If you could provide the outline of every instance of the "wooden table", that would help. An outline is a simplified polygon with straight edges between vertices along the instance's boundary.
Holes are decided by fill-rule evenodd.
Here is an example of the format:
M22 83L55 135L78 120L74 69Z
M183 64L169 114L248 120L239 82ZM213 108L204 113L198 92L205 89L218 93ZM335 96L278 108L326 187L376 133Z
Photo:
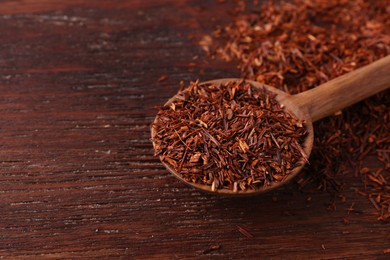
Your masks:
M205 55L197 43L200 36L210 32L218 24L224 24L229 20L228 12L233 3L220 4L216 1L176 0L87 1L9 0L0 3L0 224L0 258L40 258L147 259L207 259L213 257L224 259L280 259L385 259L389 257L383 250L390 248L390 223L378 222L374 216L375 210L367 199L356 195L351 187L361 185L359 179L352 175L344 179L346 202L336 201L335 211L325 210L330 199L329 195L320 191L309 194L301 192L292 185L260 197L244 198L222 198L202 193L186 186L170 175L153 155L149 128L156 111L155 106L162 104L177 91L180 81L200 80L240 76L234 65L216 61L204 62ZM168 80L158 82L162 75L170 75ZM347 211L353 202L355 211Z

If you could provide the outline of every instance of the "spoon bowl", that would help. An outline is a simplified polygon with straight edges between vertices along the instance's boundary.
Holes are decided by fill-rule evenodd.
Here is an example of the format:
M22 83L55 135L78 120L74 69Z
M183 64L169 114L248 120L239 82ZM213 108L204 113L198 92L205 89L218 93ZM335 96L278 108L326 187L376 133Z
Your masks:
M305 127L308 133L305 138L302 147L308 158L313 146L314 136L313 123L342 109L386 89L390 86L390 55L371 64L332 80L315 88L296 95L291 95L278 89L255 81L246 80L246 82L259 89L265 88L269 92L276 94L276 99L284 108L289 113L304 121ZM303 157L298 163L298 166L289 172L281 182L274 182L256 189L251 189L234 191L228 188L212 189L211 185L206 185L190 182L184 179L172 166L165 162L159 157L165 168L181 181L193 187L210 193L231 196L249 196L264 193L281 186L287 183L295 177L305 165L306 161ZM199 85L212 83L216 85L222 85L234 81L240 81L243 79L229 78L201 82ZM157 114L151 129L151 135L154 148L155 146L156 129L154 124L159 119ZM172 102L176 101L182 92L180 92L166 102L164 106L169 106Z

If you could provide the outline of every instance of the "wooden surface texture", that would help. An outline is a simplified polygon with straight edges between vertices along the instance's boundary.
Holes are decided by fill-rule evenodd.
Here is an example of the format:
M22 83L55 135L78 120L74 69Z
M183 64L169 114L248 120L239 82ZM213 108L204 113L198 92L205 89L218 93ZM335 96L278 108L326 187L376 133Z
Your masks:
M301 192L293 184L260 197L240 198L223 198L205 194L186 186L169 174L154 155L150 137L150 125L156 113L155 106L162 104L178 90L180 81L201 80L240 76L235 65L216 61L204 62L205 55L197 43L200 36L211 32L216 25L227 23L233 3L220 4L216 1L174 0L85 1L77 0L30 0L12 1L0 1L0 258L9 259L89 259L269 259L388 259L389 255L383 252L390 247L390 224L375 220L375 210L367 199L356 195L353 188L362 186L360 180L351 173L343 176L345 202L337 201L335 210L330 211L325 208L331 197L320 191L309 194ZM161 75L168 75L170 79L159 82ZM353 202L355 211L347 211Z

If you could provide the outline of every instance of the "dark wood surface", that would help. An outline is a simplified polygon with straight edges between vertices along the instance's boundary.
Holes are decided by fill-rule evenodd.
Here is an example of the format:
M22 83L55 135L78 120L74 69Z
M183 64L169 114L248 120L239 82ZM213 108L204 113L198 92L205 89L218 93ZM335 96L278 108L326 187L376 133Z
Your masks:
M24 258L39 259L43 258L144 259L206 259L215 257L223 259L280 259L386 259L389 255L383 253L390 245L390 224L375 220L375 210L367 199L355 194L353 188L362 184L352 173L343 176L345 202L336 199L336 210L330 211L325 208L331 197L320 191L309 194L301 192L293 185L259 197L245 198L223 198L205 194L184 185L169 174L154 156L150 136L150 125L156 112L155 106L162 104L177 91L180 81L240 76L234 65L217 61L204 62L205 55L196 43L200 36L211 32L215 25L227 23L232 3L222 4L212 0L204 1L186 0L78 1L22 0L24 1L0 1L0 259ZM169 75L169 80L157 82L162 75ZM355 211L347 211L353 202Z

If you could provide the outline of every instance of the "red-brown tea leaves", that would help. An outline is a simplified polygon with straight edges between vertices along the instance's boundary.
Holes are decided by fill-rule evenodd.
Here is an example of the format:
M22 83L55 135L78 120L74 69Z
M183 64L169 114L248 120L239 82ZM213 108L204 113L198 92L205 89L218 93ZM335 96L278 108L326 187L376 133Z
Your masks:
M260 12L248 14L240 14L235 17L232 23L223 28L218 28L214 33L213 39L206 36L202 45L210 50L212 55L217 55L227 61L238 60L240 69L246 78L253 79L284 90L292 94L301 92L319 85L327 81L387 55L390 51L390 18L390 1L386 0L380 1L320 0L312 1L296 0L289 3L274 4L270 2L265 3Z
M158 113L157 120L154 124L156 135L154 139L156 154L161 156L161 160L171 165L186 181L208 185L214 190L226 187L234 191L256 189L274 182L280 182L298 165L307 159L301 147L304 138L307 133L302 121L284 111L275 99L275 95L263 89L254 88L250 84L243 82L231 82L223 85L191 83L170 105L162 107Z
M200 45L212 56L217 56L226 60L236 60L243 77L269 84L292 94L302 92L315 87L329 80L358 68L390 54L390 1L346 0L295 0L278 4L270 2L264 4L259 12L244 12L245 1L240 1L239 10L229 25L217 29L212 37L206 35ZM315 123L315 137L311 160L311 164L307 169L307 178L297 180L301 184L316 183L321 190L333 191L339 189L339 184L334 177L347 172L353 172L361 177L366 191L359 193L375 200L375 208L379 208L379 219L390 220L390 178L389 174L390 160L389 136L390 114L390 96L388 91L379 94L330 117ZM384 165L381 169L371 169L364 165L368 156L373 156Z

